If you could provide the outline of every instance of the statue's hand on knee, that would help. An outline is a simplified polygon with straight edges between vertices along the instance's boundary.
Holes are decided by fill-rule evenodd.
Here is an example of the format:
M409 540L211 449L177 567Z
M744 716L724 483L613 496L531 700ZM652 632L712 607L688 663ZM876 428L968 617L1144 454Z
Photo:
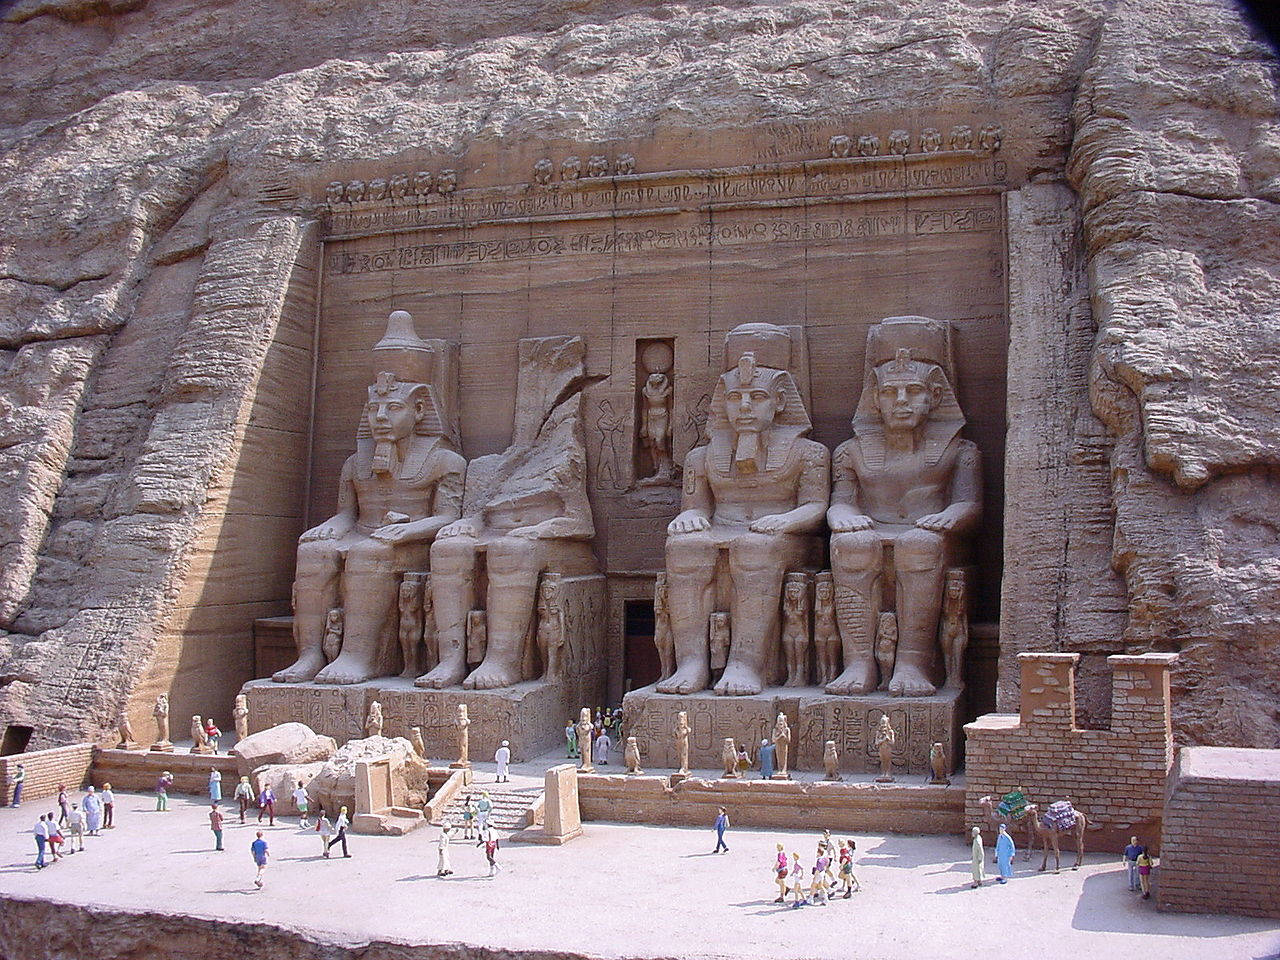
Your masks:
M709 530L711 526L710 519L700 510L686 510L678 515L668 526L668 534L675 535L692 533Z
M455 537L475 537L477 533L475 524L470 518L462 518L447 525L441 529L437 535L437 539L445 539Z
M940 533L956 530L966 519L964 512L949 507L941 512L926 515L919 518L915 525L922 529Z
M337 539L344 535L346 531L338 524L331 521L327 521L304 532L299 539L299 543L306 543L327 540Z
M765 534L775 534L791 532L791 518L787 513L767 515L756 519L749 524L749 530L756 533Z
M829 526L833 532L853 532L874 529L874 522L871 517L858 513L853 507L842 504L836 504L829 509L827 516Z
M371 533L372 539L386 544L393 545L407 539L414 532L409 524L401 523L383 525Z

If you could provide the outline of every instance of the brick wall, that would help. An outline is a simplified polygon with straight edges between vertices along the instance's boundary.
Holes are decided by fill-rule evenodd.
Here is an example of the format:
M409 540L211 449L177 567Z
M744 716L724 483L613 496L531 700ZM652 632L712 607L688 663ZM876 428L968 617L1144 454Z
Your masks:
M1155 891L1158 909L1182 912L1226 913L1280 918L1280 750L1191 747L1182 749L1170 778L1164 814L1161 863L1157 871Z
M226 754L210 755L153 751L130 751L100 748L93 759L92 782L100 789L104 782L110 782L115 790L146 792L154 791L157 780L164 771L169 771L174 777L174 785L169 792L197 795L207 795L210 767L216 767L222 775L223 796L231 796L239 777L236 758Z
M35 800L58 795L59 784L77 790L87 779L95 747L87 742L0 757L0 804L11 804L16 768L19 763L23 763L25 775L22 801Z
M1176 654L1107 657L1113 672L1110 729L1082 729L1076 725L1075 674L1078 654L1021 653L1021 715L989 714L966 726L966 816L971 824L985 825L979 799L985 795L999 796L1020 786L1043 809L1054 800L1069 799L1088 817L1087 849L1122 849L1132 834L1154 849L1159 841L1166 784L1174 753L1170 717L1169 670Z

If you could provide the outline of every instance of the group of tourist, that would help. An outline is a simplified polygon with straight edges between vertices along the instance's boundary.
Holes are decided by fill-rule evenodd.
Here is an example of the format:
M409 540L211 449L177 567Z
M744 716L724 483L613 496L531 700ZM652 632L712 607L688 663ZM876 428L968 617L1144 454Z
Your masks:
M84 836L100 836L100 830L114 828L114 794L108 782L100 795L91 784L80 801L71 800L65 785L60 785L57 800L60 812L57 817L51 812L41 815L33 830L37 848L36 868L40 869L79 850L84 851ZM15 791L13 806L20 806L20 793ZM64 843L68 846L63 850Z
M615 743L622 743L622 707L608 709L597 707L594 714L591 732L591 742L588 746L589 755L595 764L607 765L609 754ZM571 718L565 728L567 758L576 759L581 757L581 747L575 721Z
M778 888L777 904L785 904L790 892L793 909L806 905L828 905L830 899L838 894L847 900L861 887L854 873L853 856L857 843L852 839L833 841L827 829L817 844L816 859L807 874L798 852L792 852L789 860L783 843L776 845L776 859L772 865L774 880ZM719 816L716 830L721 833ZM725 817L722 807L720 817Z

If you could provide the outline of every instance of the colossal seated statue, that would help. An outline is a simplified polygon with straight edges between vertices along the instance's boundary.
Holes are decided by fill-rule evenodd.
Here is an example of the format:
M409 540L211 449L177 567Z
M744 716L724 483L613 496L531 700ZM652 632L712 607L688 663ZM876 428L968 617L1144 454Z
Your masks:
M954 395L949 325L922 317L893 317L874 325L868 333L864 384L853 422L854 436L836 449L833 466L834 485L827 517L831 530L831 561L845 670L825 688L831 694L866 694L877 688L876 638L887 581L892 584L897 632L896 657L882 658L893 664L887 690L894 695L923 696L934 694L939 647L939 618L947 569L961 561L967 534L978 524L981 504L980 459L976 444L957 436L966 421Z
M337 514L300 536L294 590L294 631L299 660L272 676L278 682L356 683L395 672L399 584L404 572L426 569L431 543L442 528L458 519L461 511L465 462L447 437L432 378L433 348L416 334L410 314L398 310L390 315L386 335L374 348L376 379L369 389L354 453L344 464L339 483ZM343 636L340 655L327 665L322 643L331 609L343 608Z
M732 644L723 675L714 688L721 695L751 695L762 691L779 642L780 592L786 570L803 564L812 554L828 501L830 454L822 444L805 438L812 426L788 366L791 355L790 333L784 328L761 322L738 325L725 339L725 373L718 380L711 402L708 443L689 452L685 465L681 512L669 525L666 546L667 599L676 660L675 673L657 684L658 693L689 694L705 689L709 680L708 623L716 607L717 568L727 567Z
M481 690L509 686L525 679L526 644L538 636L531 628L541 576L551 573L574 577L598 572L591 544L595 529L586 489L586 460L581 418L584 346L580 338L558 337L521 340L520 377L517 392L517 421L512 445L504 453L475 459L468 465L465 516L441 530L431 549L431 593L439 657L436 667L415 682L420 687L441 688L462 683L465 688ZM468 675L466 651L466 622L475 604L482 560L486 584L487 644L483 661ZM542 662L542 671L558 669L555 663ZM552 661L550 650L541 659Z

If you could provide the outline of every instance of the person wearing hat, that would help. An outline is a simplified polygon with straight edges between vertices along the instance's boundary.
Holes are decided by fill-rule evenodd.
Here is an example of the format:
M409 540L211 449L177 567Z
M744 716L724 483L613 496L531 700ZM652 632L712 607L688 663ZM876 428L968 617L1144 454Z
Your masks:
M495 753L494 759L497 766L495 782L509 782L508 770L511 757L511 753L508 740L503 740L500 746Z

